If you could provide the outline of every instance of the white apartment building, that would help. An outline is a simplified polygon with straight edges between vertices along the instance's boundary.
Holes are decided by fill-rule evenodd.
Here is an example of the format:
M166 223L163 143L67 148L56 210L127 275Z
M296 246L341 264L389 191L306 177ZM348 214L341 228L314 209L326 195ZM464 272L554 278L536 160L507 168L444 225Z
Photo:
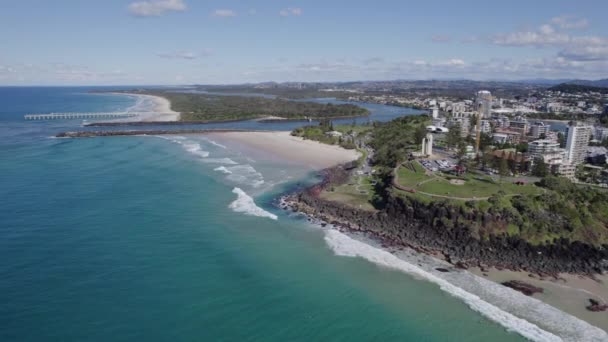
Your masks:
M530 127L530 135L535 138L539 139L541 135L547 136L550 130L550 125L548 125L542 122L534 122Z
M566 149L560 148L560 144L556 142L549 140L543 139L541 140L536 140L528 143L528 152L533 160L537 158L542 158L546 164L550 165L550 166L563 164L566 159Z
M492 132L492 128L489 120L481 120L480 129L481 132L487 134L491 133Z
M600 141L602 141L608 138L608 127L595 127L594 135L594 139Z
M573 165L577 165L583 163L585 159L587 147L593 130L593 127L574 122L568 126L566 145L567 157L567 162Z
M465 137L469 135L470 124L470 120L469 117L452 117L448 122L448 126L450 129L455 128L459 126L460 128L460 132L462 137Z

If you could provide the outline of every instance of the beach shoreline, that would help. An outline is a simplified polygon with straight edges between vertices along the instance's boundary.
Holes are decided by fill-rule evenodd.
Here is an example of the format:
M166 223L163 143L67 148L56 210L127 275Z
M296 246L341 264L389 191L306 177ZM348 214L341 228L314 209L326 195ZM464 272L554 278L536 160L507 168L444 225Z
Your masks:
M537 275L522 271L500 270L495 268L483 269L476 267L472 267L467 271L471 273L499 284L509 281L520 281L541 288L544 292L532 294L532 297L572 315L608 332L608 321L606 312L592 312L585 308L589 305L589 299L594 299L604 304L608 303L608 274L594 276L594 279L580 275L559 273L556 277L541 277Z
M589 276L559 273L552 276L545 274L539 275L528 272L488 267L481 268L476 266L456 263L445 258L441 253L421 247L414 243L397 244L387 235L360 225L365 223L363 219L344 220L331 214L333 211L326 207L320 211L308 206L299 199L299 195L308 191L315 193L328 184L324 181L302 192L285 195L280 202L280 208L297 212L307 217L309 221L328 229L335 230L366 243L370 243L380 249L400 258L406 256L405 261L416 264L436 276L449 278L468 277L468 281L477 284L473 286L460 278L458 286L490 301L502 308L501 300L512 301L514 296L518 297L519 304L504 304L504 306L520 311L524 318L531 319L537 324L550 326L564 332L555 317L557 311L565 318L570 317L578 326L588 324L602 331L597 333L605 336L608 327L607 312L593 312L587 309L591 299L606 305L608 297L608 274ZM543 292L529 296L503 285L504 282L516 280L542 288ZM543 303L547 316L535 317L535 313L525 307L526 298L530 298L530 303ZM482 284L492 284L493 290L481 290ZM505 293L513 298L504 297Z
M234 144L239 150L261 150L273 155L276 159L302 165L303 166L316 171L357 160L360 156L359 152L355 150L348 150L336 145L329 145L314 141L293 136L287 131L234 131L230 132L210 132L205 134L223 144Z
M514 298L525 301L528 297L533 304L536 299L554 311L546 317L536 317L533 323L551 331L547 326L551 325L555 327L559 321L555 316L555 312L561 312L564 318L578 319L580 324L588 324L600 330L599 335L608 333L608 320L606 320L606 312L592 312L586 309L589 297L598 300L603 304L608 294L608 274L597 275L595 280L588 277L571 274L560 274L557 279L548 277L542 278L536 275L530 277L528 272L505 270L501 270L491 267L483 270L478 267L471 267L464 269L450 263L439 254L430 253L412 246L393 246L386 242L382 237L365 230L353 229L341 222L329 220L324 217L301 211L293 202L289 194L280 199L279 205L282 209L291 212L296 212L308 218L308 221L326 230L339 232L355 240L392 255L401 260L416 266L437 277L453 281L459 277L466 279L474 284L469 289L464 283L468 281L460 279L461 283L453 283L467 292L475 288L482 292L469 292L501 307L498 303L502 299L510 302L508 306L525 310L525 302L513 306ZM542 288L544 293L527 296L502 284L503 282L517 280ZM533 315L528 312L510 312L529 321ZM494 283L495 289L479 290L480 284ZM503 295L509 293L510 298Z
M128 112L144 112L147 114L133 118L110 121L108 122L124 122L137 120L134 122L166 122L179 121L181 113L171 110L171 103L168 99L158 96L143 94L120 92L110 92L106 94L127 96L137 98L137 103L126 110Z

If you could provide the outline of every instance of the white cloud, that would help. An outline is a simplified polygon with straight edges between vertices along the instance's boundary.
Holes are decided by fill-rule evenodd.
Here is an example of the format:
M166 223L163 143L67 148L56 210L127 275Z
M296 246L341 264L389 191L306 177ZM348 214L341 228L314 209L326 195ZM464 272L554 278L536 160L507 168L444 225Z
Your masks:
M133 15L141 17L161 16L167 12L176 11L184 11L188 8L182 0L148 0L146 1L142 1L131 3L128 8L129 12Z
M444 63L449 66L456 66L458 67L463 66L466 64L464 60L460 59L451 59Z
M380 57L372 57L363 60L363 64L367 65L372 64L380 63L384 62L384 58Z
M432 42L439 43L446 43L451 42L451 37L447 35L435 35L431 37Z
M303 12L304 11L300 8L296 7L297 8L293 8L289 7L291 8L282 9L279 13L279 15L284 16L284 17L292 15L295 16L300 16Z
M555 30L551 25L547 24L543 25L539 29L542 34L549 35L553 34L555 31Z
M557 55L563 58L574 61L608 61L608 45L604 46L588 46L572 47L561 50Z
M603 61L608 61L608 37L599 36L574 35L567 30L587 27L588 23L587 19L578 19L573 17L563 16L551 19L551 24L545 24L541 26L536 30L520 31L497 35L491 38L490 42L497 45L521 47L531 46L538 48L549 48L559 50L556 57L565 60L580 62Z
M212 55L212 50L208 49L203 49L200 53L196 53L191 51L181 51L173 52L157 53L158 57L166 59L174 59L193 60L202 57L206 57Z
M235 11L228 9L218 9L213 12L213 16L218 17L233 17L237 16L237 13Z
M589 21L585 18L579 18L567 15L562 16L551 18L551 23L556 25L563 29L583 29L589 27Z
M197 55L193 52L181 51L182 52L162 53L158 53L157 56L166 59L184 59L189 60L196 59Z

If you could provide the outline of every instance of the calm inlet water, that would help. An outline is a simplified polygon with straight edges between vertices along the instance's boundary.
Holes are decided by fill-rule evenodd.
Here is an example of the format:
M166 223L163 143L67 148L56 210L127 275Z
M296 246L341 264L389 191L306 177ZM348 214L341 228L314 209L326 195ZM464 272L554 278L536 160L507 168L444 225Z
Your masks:
M339 233L325 231L273 207L272 200L298 183L315 181L308 171L258 155L248 155L204 138L189 136L96 138L75 140L49 138L58 131L77 129L79 121L24 122L21 115L32 112L123 110L133 106L147 106L129 97L85 94L84 88L0 88L0 304L0 341L122 341L201 341L226 340L304 341L319 340L345 341L372 340L435 341L456 340L479 341L516 341L524 338L472 309L465 302L431 282L365 260L388 260L384 254L362 248L359 243ZM412 112L402 108L375 107L374 115L388 118ZM247 127L258 124L237 123L232 126Z

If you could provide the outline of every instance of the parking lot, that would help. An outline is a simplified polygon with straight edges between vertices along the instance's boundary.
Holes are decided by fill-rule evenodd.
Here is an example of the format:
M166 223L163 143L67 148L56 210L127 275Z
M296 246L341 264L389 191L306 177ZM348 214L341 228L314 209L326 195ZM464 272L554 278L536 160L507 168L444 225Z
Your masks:
M426 169L429 171L433 172L442 171L447 171L452 169L455 165L453 162L446 159L431 160L427 159L421 159L423 160L419 160L420 164Z

